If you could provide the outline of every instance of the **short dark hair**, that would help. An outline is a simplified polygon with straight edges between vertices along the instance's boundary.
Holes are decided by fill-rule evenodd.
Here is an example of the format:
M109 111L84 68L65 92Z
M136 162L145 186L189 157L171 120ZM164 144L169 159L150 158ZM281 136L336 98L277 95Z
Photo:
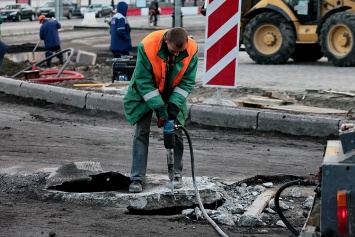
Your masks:
M188 40L188 33L183 28L179 27L175 27L168 31L166 35L166 40L167 40L172 43L177 47L179 48L183 46Z

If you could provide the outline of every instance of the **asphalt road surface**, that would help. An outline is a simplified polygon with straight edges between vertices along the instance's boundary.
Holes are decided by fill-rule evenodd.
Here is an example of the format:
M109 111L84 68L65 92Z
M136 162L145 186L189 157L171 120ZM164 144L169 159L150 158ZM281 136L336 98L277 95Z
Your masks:
M6 96L1 93L0 98L0 157L1 169L0 182L4 175L26 175L31 178L33 174L50 172L63 165L76 161L92 161L99 162L105 171L116 171L127 174L130 170L133 127L128 124L125 119L113 114L85 110ZM165 216L142 216L125 214L126 209L111 207L95 207L61 202L37 200L35 188L24 184L18 184L14 178L13 187L5 192L0 188L0 236L168 236L218 236L207 222L188 219L181 215ZM195 159L196 175L238 181L258 175L289 175L306 176L310 173L316 174L321 163L325 140L281 136L276 134L265 134L227 129L203 128L188 122L186 127L192 139ZM150 140L148 175L160 174L165 175L167 170L161 130L153 125ZM292 236L286 228L276 227L243 228L235 226L221 226L228 236ZM191 175L189 150L185 139L184 173L186 177ZM301 219L294 217L291 221L299 231L303 224ZM292 210L288 215L293 216Z

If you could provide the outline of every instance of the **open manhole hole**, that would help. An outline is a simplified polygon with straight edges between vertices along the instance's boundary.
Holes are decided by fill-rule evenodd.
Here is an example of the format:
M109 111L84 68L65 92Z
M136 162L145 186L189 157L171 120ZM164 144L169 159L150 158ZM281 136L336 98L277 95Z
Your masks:
M49 176L46 184L46 188L50 190L55 190L67 192L76 192L80 193L87 192L99 192L114 191L128 189L130 182L130 178L118 172L104 172L98 162L74 162L61 167Z
M97 199L103 200L107 200L119 203L121 198L126 200L126 206L129 214L151 215L172 215L181 214L184 209L194 208L198 206L195 190L191 187L180 190L175 190L173 196L170 190L167 181L163 181L152 184L149 184L149 188L145 188L144 192L137 194L128 193L128 188L130 184L130 178L118 172L104 172L98 162L86 162L76 162L64 165L48 176L46 184L47 189L53 191L62 191L59 195L66 196L74 196L69 193L85 193L88 197L101 196ZM219 196L217 191L206 189L199 193L206 202L203 202L205 208L210 209L216 209L223 204L224 200ZM112 196L104 193L104 192L115 191L119 193ZM165 186L164 182L167 182Z

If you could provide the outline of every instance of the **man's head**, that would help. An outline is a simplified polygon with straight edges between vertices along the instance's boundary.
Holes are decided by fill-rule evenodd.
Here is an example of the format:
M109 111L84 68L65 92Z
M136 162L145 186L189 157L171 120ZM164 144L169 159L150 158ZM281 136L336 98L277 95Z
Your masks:
M175 27L168 31L164 38L165 43L166 42L169 52L175 56L178 56L180 53L181 52L185 50L187 42L188 42L188 35L186 31L182 28L178 27Z
M45 18L45 16L44 15L40 15L38 18L39 24L43 24L42 23Z
M116 10L117 12L122 14L123 16L127 16L128 4L126 2L122 1L118 2Z

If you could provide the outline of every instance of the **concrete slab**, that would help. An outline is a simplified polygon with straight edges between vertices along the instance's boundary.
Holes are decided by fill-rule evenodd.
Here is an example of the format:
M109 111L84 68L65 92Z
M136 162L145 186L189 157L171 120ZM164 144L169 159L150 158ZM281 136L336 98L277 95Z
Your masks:
M123 207L133 212L144 212L155 211L170 208L179 207L182 209L198 205L191 177L183 177L183 188L174 190L174 197L171 193L169 181L167 176L157 175L147 175L143 192L139 193L129 193L127 189L107 192L87 192L83 193L73 192L66 192L53 190L49 190L40 194L47 199L52 199L70 202L72 203L97 205ZM216 202L222 200L223 196L221 193L223 189L215 184L210 178L204 177L196 177L196 180L201 200L205 204L211 204Z
M84 14L84 18L81 24L83 26L94 26L98 25L98 23L96 19L95 12L89 12L91 13L86 13Z
M77 53L76 62L80 64L87 65L95 65L96 61L97 55L96 53L89 52L81 50L78 50Z

